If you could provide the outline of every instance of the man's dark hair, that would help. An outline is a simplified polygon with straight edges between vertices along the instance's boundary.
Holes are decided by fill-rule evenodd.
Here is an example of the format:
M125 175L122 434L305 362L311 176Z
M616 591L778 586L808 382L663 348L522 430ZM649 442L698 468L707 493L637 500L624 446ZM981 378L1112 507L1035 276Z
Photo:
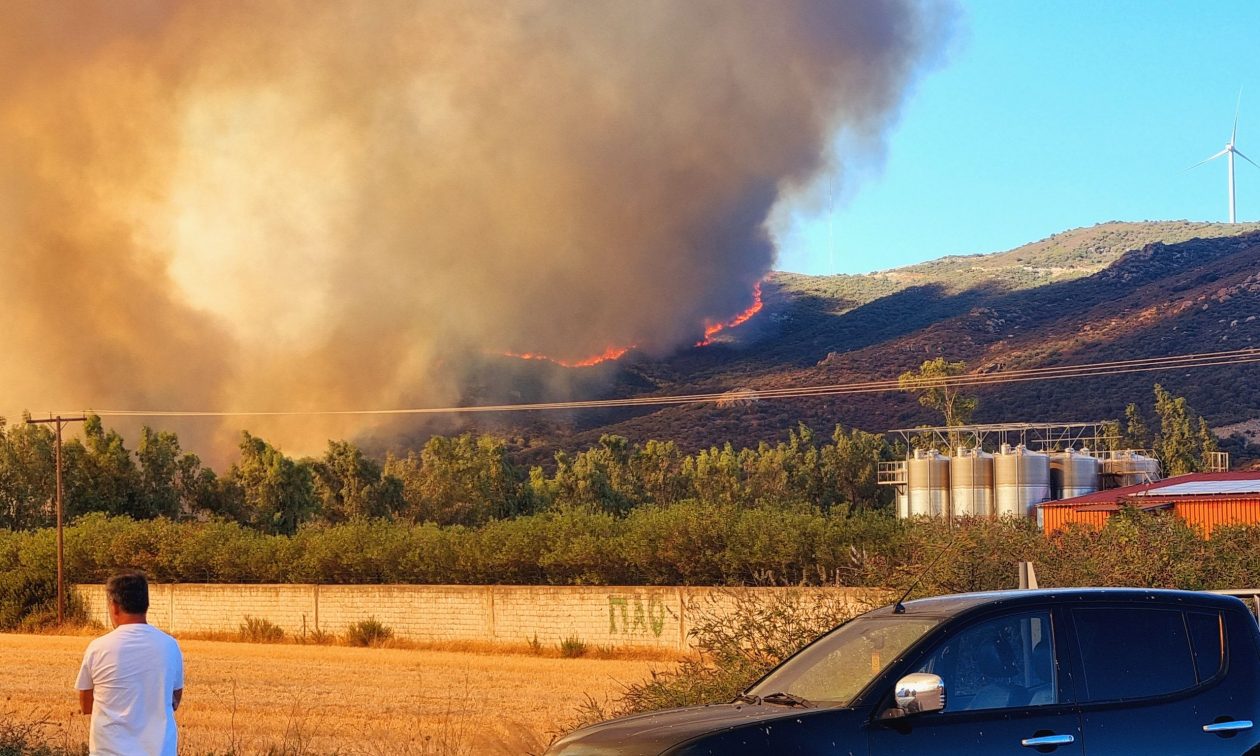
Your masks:
M128 571L115 574L108 579L106 586L106 591L109 598L122 612L129 614L143 614L147 612L149 605L149 595L147 581L143 573L136 571Z

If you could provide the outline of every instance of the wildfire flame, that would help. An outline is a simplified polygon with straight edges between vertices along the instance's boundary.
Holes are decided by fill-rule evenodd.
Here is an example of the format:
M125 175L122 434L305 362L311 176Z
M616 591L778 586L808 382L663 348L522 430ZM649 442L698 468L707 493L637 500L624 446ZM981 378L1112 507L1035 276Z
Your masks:
M761 286L760 281L753 287L753 304L747 309L732 319L724 323L706 323L704 338L695 344L696 348L710 345L714 336L723 330L736 327L746 322L759 312L763 306Z
M504 352L505 356L521 359L545 361L568 368L590 367L608 361L618 359L634 348L635 344L623 347L609 347L601 354L579 360L569 361L538 353L522 353Z
M526 360L546 361L564 367L571 368L590 367L604 362L617 360L637 346L633 344L625 347L607 347L603 353L578 360L566 360L539 353L528 352L524 353L504 352L503 356ZM726 329L734 328L746 322L759 312L763 306L761 284L759 281L753 288L753 302L751 306L730 320L722 323L706 323L704 338L695 344L696 348L711 345L713 336Z

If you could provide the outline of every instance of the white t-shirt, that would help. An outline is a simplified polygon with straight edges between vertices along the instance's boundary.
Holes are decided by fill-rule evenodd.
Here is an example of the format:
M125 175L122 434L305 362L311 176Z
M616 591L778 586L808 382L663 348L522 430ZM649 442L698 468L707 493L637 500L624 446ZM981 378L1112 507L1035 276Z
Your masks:
M92 756L177 756L177 733L172 704L173 691L184 687L182 654L175 639L150 624L123 624L89 643L75 684L78 690L93 690L93 708L88 748Z

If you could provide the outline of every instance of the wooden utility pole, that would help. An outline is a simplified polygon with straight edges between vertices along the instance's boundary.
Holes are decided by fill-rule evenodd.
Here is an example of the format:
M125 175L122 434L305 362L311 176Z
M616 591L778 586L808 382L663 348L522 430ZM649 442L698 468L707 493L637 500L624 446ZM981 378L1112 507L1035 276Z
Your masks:
M62 428L64 423L85 421L87 417L67 417L57 416L44 419L28 419L27 424L55 424L56 441L55 445L56 509L57 614L59 625L64 624L65 606L64 573L63 510L62 445Z

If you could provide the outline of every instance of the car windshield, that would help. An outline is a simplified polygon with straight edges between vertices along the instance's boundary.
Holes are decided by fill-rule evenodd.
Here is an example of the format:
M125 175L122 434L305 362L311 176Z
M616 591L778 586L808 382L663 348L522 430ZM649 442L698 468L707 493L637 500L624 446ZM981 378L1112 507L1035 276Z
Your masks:
M782 664L747 692L751 695L767 699L778 694L788 694L815 704L846 705L880 672L939 622L931 618L909 618L899 617L858 618L837 628Z

